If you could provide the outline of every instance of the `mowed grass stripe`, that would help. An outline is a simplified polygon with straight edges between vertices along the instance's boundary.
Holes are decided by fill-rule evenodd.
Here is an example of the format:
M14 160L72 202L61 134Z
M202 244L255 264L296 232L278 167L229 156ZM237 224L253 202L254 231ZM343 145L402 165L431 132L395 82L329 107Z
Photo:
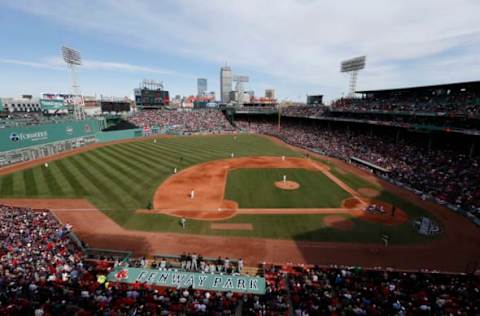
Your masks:
M121 189L123 189L124 193L121 198L133 200L141 201L143 197L137 192L133 191L133 187L128 185L128 183L133 183L126 177L122 177L122 171L115 169L105 160L101 158L93 159L91 152L89 155L83 155L84 160L101 174L105 176Z
M180 163L179 157L183 157L183 161L182 164L186 164L188 165L193 164L200 160L195 160L192 156L174 155L175 153L166 148L162 147L163 148L157 147L159 148L145 147L140 147L138 148L142 150L142 152L146 152L153 155L149 157L155 158L160 161L164 162L165 160L171 163L170 167L178 166Z
M104 151L96 150L98 151L92 151L91 154L95 159L102 160L114 169L121 173L124 177L130 181L133 181L137 183L142 182L147 174L142 172L135 172L131 167L127 166L123 163L116 157Z
M42 167L40 167L51 195L56 196L65 196L65 193L59 183L59 180L52 173L51 167L51 163L48 168Z
M165 172L166 175L171 174L172 170L176 164L174 160L167 155L163 154L162 156L159 156L158 152L153 151L149 149L143 148L139 148L135 146L131 147L130 157L133 159L137 159L149 165L153 165L155 169L161 172Z
M55 161L50 164L49 168L52 175L55 179L57 183L61 188L61 189L64 193L64 197L69 197L73 196L74 198L77 194L71 186L70 182L66 178L64 173L60 170L58 166L57 161Z
M23 181L24 181L21 173L22 172L13 174L13 195L16 196L21 196L25 195L25 187Z
M2 177L1 178L2 181L1 182L0 193L2 197L11 196L13 195L13 174L9 174Z
M179 150L185 154L190 155L194 152L197 153L211 154L211 152L214 146L207 149L208 145L204 143L196 141L191 141L187 143L185 142L158 142L155 144L148 142L142 142L138 144L149 145L147 146L158 148L158 147L167 148L171 150ZM176 153L176 155L180 156L180 153Z
M165 147L156 147L156 149L159 148L166 150L177 157L177 161L181 157L183 157L183 160L191 161L192 164L205 161L216 159L216 157L221 157L221 154L212 149L192 147L174 146Z
M151 169L156 169L154 170L165 168L160 164L158 163L160 162L150 155L147 154L149 153L140 152L139 149L134 147L129 144L129 146L115 146L111 148L113 150L119 152L119 154L123 155L133 160L134 161L139 161Z
M132 145L132 149L136 152L140 152L143 156L155 161L165 166L172 167L178 164L179 159L177 158L181 156L175 156L168 152L162 149L156 148L152 146L141 144L135 144L137 145Z
M117 207L121 207L123 204L123 200L119 194L115 193L116 189L113 185L107 185L104 181L100 175L95 175L90 171L90 167L87 163L84 158L84 154L74 156L69 160L76 169L81 171L83 175L88 181L91 185L91 187L97 188L91 192L97 198L103 201L114 204ZM94 194L99 192L102 194Z
M50 196L50 192L45 178L43 174L40 166L37 166L32 168L36 181L38 191L37 196L40 197L46 197Z
M185 153L189 155L196 154L200 154L201 156L208 157L208 159L211 159L212 154L220 156L225 156L230 154L231 150L226 149L224 150L218 148L218 146L213 146L207 143L197 142L193 143L173 143L168 146L171 150L176 150Z
M36 183L34 174L32 169L27 169L22 172L23 173L23 177L24 191L26 196L31 197L35 197L38 193L38 191Z
M214 159L215 152L213 150L197 149L193 150L192 148L184 149L180 146L165 146L151 145L148 147L142 147L146 150L154 151L165 154L167 152L173 157L173 161L177 164L181 163L180 162L179 158L183 156L183 160L182 164L192 165L197 163Z
M138 163L137 159L133 160L129 160L127 155L123 152L110 147L103 149L102 149L105 153L113 157L124 165L131 169L133 171L137 172L137 173L146 177L150 176L152 171L151 168L149 168Z
M218 159L229 157L232 151L237 156L265 155L272 156L286 155L287 156L301 156L300 154L289 149L274 143L269 140L249 135L239 135L236 141L225 138L220 138L212 140L212 141L204 139L191 139L190 142L176 142L174 146L183 146L196 147L200 146L200 148L209 150L218 155Z
M74 167L69 161L73 158L67 158L65 159L57 160L56 165L65 178L68 182L76 196L80 196L82 197L88 195L88 192L84 186L78 180L76 176L72 173ZM76 170L80 173L82 171Z
M216 138L209 140L200 138L202 137L190 139L190 143L184 142L176 142L175 146L200 146L203 148L214 148L214 150L220 157L230 156L230 152L234 152L236 156L255 155L269 155L273 156L280 155L296 156L299 155L291 150L273 143L269 140L256 137L252 138L251 135L239 135L236 141L231 138Z
M123 149L118 148L114 148L112 147L111 149L126 157L130 158L134 161L138 161L139 163L139 164L137 168L140 167L148 167L148 169L151 173L154 170L162 171L158 169L162 169L166 172L166 168L158 163L159 162L155 163L152 158L143 154L138 153L138 151L130 151ZM140 163L141 163L145 164L143 166Z

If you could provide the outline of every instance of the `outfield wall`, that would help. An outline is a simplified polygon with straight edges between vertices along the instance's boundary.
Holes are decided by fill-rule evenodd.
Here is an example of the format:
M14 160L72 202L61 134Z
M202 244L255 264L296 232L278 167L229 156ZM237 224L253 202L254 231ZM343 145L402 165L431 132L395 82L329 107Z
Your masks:
M101 132L101 131L96 134L96 138L98 142L104 142L113 141L131 138L141 137L145 136L144 135L143 129L128 129L130 130L125 130L111 131Z
M84 146L96 142L96 136L104 126L104 121L96 119L89 119L79 121L75 120L58 123L29 126L4 128L0 129L0 166L3 166L19 162L42 158L48 156L64 151Z

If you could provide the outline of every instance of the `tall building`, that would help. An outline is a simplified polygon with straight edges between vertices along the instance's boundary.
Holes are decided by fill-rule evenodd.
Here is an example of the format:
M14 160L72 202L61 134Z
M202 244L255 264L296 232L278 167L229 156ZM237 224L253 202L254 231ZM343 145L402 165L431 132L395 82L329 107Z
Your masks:
M220 92L221 102L224 103L228 103L230 100L230 91L232 91L232 86L233 74L230 66L225 66L221 67L220 74Z
M265 98L271 99L275 99L275 90L273 89L266 89L265 92Z
M207 92L207 79L203 78L198 78L197 81L197 96L205 96Z

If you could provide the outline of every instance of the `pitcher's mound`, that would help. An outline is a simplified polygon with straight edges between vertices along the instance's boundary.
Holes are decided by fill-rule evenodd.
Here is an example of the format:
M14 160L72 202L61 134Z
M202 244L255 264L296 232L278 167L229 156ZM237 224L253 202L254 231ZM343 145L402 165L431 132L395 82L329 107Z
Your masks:
M295 190L299 188L300 187L299 183L292 181L279 181L275 182L275 184L276 187L284 190Z

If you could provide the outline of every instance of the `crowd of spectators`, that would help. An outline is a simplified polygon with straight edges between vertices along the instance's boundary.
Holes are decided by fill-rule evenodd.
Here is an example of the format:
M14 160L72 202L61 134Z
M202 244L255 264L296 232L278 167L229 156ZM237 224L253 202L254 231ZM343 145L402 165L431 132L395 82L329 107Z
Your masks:
M269 312L278 306L277 284L272 281L267 282L267 295L261 296L237 294L229 292L212 292L186 289L151 287L140 284L109 284L104 277L117 263L125 266L125 262L106 261L104 257L87 260L80 249L70 237L71 225L60 225L48 210L38 210L0 205L0 315L33 315L37 316L48 315L234 315L244 303L246 315L273 315ZM144 258L126 261L128 266L137 267L144 267L148 261ZM185 253L183 261L188 261L188 257Z
M332 105L333 109L337 110L360 111L358 112L375 110L380 111L411 112L446 113L465 115L480 115L480 91L475 89L470 89L466 91L459 90L451 91L447 90L436 94L434 90L429 90L418 92L406 90L405 92L380 93L376 95L362 98L342 98L335 101Z
M284 107L281 109L281 113L283 116L302 117L319 117L323 116L325 110L325 106L321 105L315 106L309 106L306 105L302 106L292 106Z
M480 311L480 288L479 279L474 277L450 275L421 273L410 273L387 271L372 271L353 268L292 267L289 271L289 286L293 308L297 316L309 315L478 315Z
M394 180L399 181L415 189L469 211L480 218L480 160L478 156L469 157L466 153L447 149L435 149L391 137L380 133L369 133L365 131L350 131L346 129L335 129L322 125L302 124L301 122L283 121L281 130L277 129L274 122L267 120L258 120L254 121L237 121L236 125L241 129L280 137L289 143L303 147L313 149L323 154L350 161L351 157L355 157L389 170L387 176Z
M478 277L470 275L454 275L376 271L365 271L361 269L278 266L264 265L264 276L266 280L266 295L259 295L174 288L153 287L142 284L109 283L105 277L115 264L102 258L86 259L78 246L71 238L71 226L59 224L48 210L34 210L0 205L0 315L236 315L337 315L406 315L410 314L441 315L475 315L479 313L480 299L480 286ZM129 260L130 266L144 266L147 259Z
M213 132L230 131L234 129L230 123L225 117L221 111L217 109L197 109L193 110L147 110L139 111L129 118L129 121L140 127L158 127L162 129L167 129L171 131L182 132Z
M13 127L19 127L36 125L40 124L44 124L61 123L68 119L72 119L72 117L67 115L45 115L40 112L14 112L0 118L0 128Z
M345 119L362 122L367 121L371 122L374 121L381 125L396 126L406 128L422 127L427 128L439 128L443 130L447 129L466 130L480 130L480 119L472 117L461 117L438 115L432 115L429 113L415 113L415 115L407 114L403 113L399 114L395 112L384 112L380 113L376 112L345 112L327 111L324 116L329 119Z

